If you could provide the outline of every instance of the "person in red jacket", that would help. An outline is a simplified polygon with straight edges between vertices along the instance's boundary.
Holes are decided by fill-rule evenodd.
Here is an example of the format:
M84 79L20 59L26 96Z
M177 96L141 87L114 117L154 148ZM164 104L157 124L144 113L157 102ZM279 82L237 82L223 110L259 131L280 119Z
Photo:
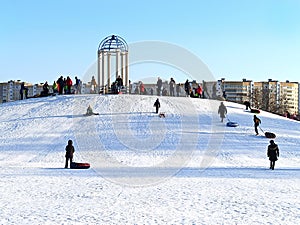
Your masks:
M200 84L199 83L197 90L196 91L200 99L201 97L202 99L202 94L203 90Z
M68 75L66 81L67 90L67 94L71 94L72 81L70 77Z

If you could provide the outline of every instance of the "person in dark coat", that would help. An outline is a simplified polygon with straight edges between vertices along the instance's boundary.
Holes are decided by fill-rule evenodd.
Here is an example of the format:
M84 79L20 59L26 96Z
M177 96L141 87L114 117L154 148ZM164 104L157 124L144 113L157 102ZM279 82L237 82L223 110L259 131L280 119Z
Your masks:
M48 96L49 94L49 86L47 81L46 81L43 86L43 91L41 92L41 96Z
M268 146L267 155L269 157L270 163L270 169L274 170L275 165L275 161L277 161L279 156L279 149L277 144L275 144L274 140L270 140L270 145Z
M245 101L244 104L246 106L246 110L248 110L248 107L251 111L251 106L249 101Z
M73 155L75 151L72 140L70 140L69 139L68 144L65 149L66 150L65 159L66 157L65 168L68 168L68 162L70 159L70 165L73 161Z
M64 80L62 75L61 77L59 77L56 83L57 83L58 91L58 92L60 95L63 94L64 84Z
M159 76L158 78L157 83L157 95L160 96L161 96L162 92L161 94L162 90L162 80Z
M221 122L223 122L223 119L226 117L227 111L226 107L223 103L222 101L221 103L218 110L218 114L220 114Z
M120 76L119 74L118 77L117 76L115 83L116 81L117 89L117 93L121 92L121 90L123 86L123 80Z
M154 104L154 107L156 107L156 113L158 113L160 107L160 103L158 97Z
M257 127L261 124L261 121L255 114L253 119L254 123L254 126L256 134L257 136L259 134L258 131Z
M21 100L29 98L28 97L28 89L29 88L25 87L25 83L23 82L21 83L20 94Z
M187 79L184 85L186 94L186 97L190 96L190 84L188 80L189 79Z

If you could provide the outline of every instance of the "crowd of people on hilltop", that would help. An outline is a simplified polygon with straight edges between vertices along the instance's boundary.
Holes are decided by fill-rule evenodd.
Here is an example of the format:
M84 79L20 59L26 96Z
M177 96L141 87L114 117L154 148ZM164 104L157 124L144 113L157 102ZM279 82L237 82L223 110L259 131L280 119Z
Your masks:
M57 80L53 82L52 87L52 93L50 89L50 87L47 80L43 85L41 93L34 96L32 97L43 97L55 94L61 94L59 95L66 94L81 94L82 83L80 79L79 80L77 76L75 76L75 82L74 84L72 80L69 75L65 78L61 75ZM24 82L21 83L20 92L20 98L21 100L29 98L28 95L28 87L26 87Z
M65 78L62 76L60 76L57 81L54 81L52 86L53 90L53 93L64 94L81 94L81 88L82 84L80 80L75 75L75 81L74 86L72 80L69 75ZM71 88L74 87L74 89Z
M185 83L180 83L176 84L175 79L171 77L169 82L163 82L163 81L159 76L157 79L156 85L146 88L144 83L142 81L138 81L137 83L132 84L130 80L129 81L129 93L132 94L148 95L167 96L171 96L176 97L183 96L183 93L185 93L185 96L190 97L200 98L204 98L204 91L201 84L197 84L197 87L194 87L194 84L188 80L187 79Z

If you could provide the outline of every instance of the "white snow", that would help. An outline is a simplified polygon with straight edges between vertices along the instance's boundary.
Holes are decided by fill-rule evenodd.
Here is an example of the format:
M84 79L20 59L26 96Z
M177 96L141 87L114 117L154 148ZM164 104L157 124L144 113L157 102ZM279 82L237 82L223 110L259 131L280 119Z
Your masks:
M275 142L279 145L280 155L273 171L269 169L269 161L265 154L269 141L263 134L255 136L252 118L253 114L245 111L244 106L234 103L226 102L229 120L240 123L238 127L225 127L226 121L221 124L217 111L220 101L186 98L160 97L161 111L166 113L166 118L160 118L154 112L155 96L140 96L118 95L105 96L97 95L78 95L74 96L57 96L12 102L0 105L0 168L0 224L241 224L300 224L300 126L299 122L265 112L261 112L258 116L262 121L261 127L265 131L273 132L277 135ZM69 139L73 139L75 150L74 161L91 163L91 168L87 170L64 169L64 161L65 147ZM83 116L89 103L100 116Z

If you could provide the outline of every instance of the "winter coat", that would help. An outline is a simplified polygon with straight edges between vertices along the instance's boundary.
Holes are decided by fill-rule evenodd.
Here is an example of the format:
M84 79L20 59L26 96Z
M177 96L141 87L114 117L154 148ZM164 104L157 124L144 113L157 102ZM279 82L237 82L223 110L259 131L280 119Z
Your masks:
M262 122L261 121L258 117L255 116L253 120L254 121L254 125L256 126L260 126L258 125Z
M198 87L196 92L200 95L202 95L202 93L203 91L201 86Z
M225 118L225 114L227 114L227 110L224 104L222 104L219 106L218 115L219 113L221 118Z
M72 86L72 81L70 77L67 77L66 84L69 88L70 87Z
M185 85L185 90L187 93L190 89L190 85L188 81L189 80L186 81L184 87Z
M66 153L65 157L68 158L73 158L73 153L74 155L75 150L73 145L67 145L66 148Z
M123 85L123 81L121 77L118 77L116 80L117 85L118 87L122 87Z
M158 108L160 108L160 104L159 100L157 100L154 102L154 106Z
M268 156L270 161L276 161L279 159L276 157L279 157L279 149L277 145L278 144L270 144L268 147L267 156Z
M158 89L161 89L162 85L162 80L159 78L157 82L157 85Z
M160 103L158 99L157 99L154 104L154 107L159 108L160 108Z

